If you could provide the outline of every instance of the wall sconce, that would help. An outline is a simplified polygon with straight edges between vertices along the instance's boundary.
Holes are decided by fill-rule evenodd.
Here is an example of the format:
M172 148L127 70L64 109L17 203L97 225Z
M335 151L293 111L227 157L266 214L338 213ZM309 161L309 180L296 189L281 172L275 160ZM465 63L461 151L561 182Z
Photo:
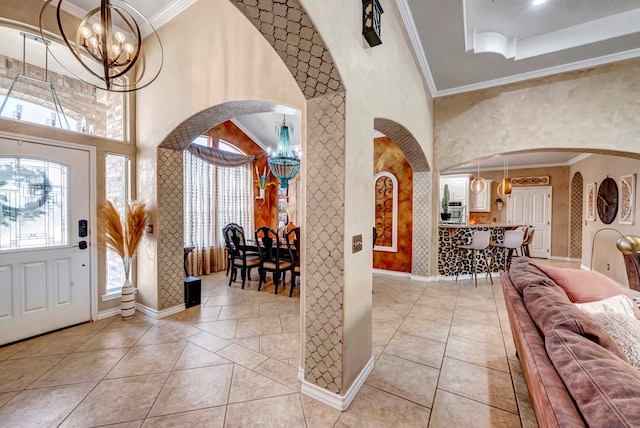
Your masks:
M382 9L378 0L363 0L363 35L368 42L369 46L373 47L382 44L381 35L381 14L385 12Z
M501 198L497 198L496 201L496 207L499 212L501 212L503 210L504 204L502 199Z

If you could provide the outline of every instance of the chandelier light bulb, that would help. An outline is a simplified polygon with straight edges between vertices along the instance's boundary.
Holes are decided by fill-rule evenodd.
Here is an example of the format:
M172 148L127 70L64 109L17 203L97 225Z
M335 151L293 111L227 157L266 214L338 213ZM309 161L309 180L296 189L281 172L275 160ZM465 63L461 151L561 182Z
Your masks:
M121 52L121 50L120 46L116 45L112 45L112 52L115 57L119 56Z
M90 29L88 27L84 26L80 29L80 31L82 35L85 39L89 39L91 37L92 33Z
M97 48L98 46L98 42L96 37L91 37L89 41L91 45L93 48Z
M134 52L134 46L132 44L128 43L127 42L124 46L124 49L127 54L130 54Z
M115 35L116 40L120 43L123 43L125 40L126 39L124 34L121 32L116 32Z
M96 34L101 35L104 29L100 23L94 23L93 26L93 28Z

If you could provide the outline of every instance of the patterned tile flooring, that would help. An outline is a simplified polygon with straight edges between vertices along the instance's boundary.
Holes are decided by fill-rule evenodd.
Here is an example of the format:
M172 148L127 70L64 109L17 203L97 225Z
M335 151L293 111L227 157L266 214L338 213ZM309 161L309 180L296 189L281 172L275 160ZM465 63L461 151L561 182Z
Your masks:
M492 286L487 279L480 280L476 289L471 280L423 283L392 276L374 275L373 336L375 368L349 409L343 414L300 394L297 376L300 344L299 287L289 299L287 287L275 296L272 283L258 293L256 277L243 291L238 283L229 288L223 272L203 277L202 305L158 321L137 312L135 319L124 322L116 317L74 327L0 349L0 427L78 427L101 426L134 427L255 427L537 427L512 341L499 280Z

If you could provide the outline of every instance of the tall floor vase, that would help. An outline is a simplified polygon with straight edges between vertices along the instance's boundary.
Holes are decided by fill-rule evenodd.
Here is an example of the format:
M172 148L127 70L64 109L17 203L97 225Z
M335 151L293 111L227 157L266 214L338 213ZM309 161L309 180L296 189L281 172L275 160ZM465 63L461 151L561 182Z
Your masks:
M121 302L121 319L130 319L134 317L135 313L135 298L133 285L131 283L127 277L122 287Z

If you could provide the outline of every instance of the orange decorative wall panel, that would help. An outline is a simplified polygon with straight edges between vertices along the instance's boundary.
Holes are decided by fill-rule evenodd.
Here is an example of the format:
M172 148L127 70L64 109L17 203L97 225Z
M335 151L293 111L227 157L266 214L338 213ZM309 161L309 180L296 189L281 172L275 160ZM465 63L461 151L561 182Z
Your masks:
M256 156L253 169L254 181L257 180L256 168L261 174L265 168L269 170L267 163L267 153L234 124L230 120L217 125L209 130L206 135L212 138L212 147L218 147L219 140L223 140L233 145L246 154ZM255 199L254 214L255 227L268 226L276 229L278 222L278 206L277 185L269 185L265 190L265 200ZM270 172L268 182L272 182L277 183L277 180ZM259 188L256 183L254 187L254 198L259 192Z
M374 138L374 168L373 175L383 172L389 172L397 178L398 186L397 252L373 251L373 268L410 273L412 264L412 212L413 190L413 172L404 154L392 140L386 137ZM378 244L383 245L379 231ZM385 215L385 222L388 222L389 216Z

